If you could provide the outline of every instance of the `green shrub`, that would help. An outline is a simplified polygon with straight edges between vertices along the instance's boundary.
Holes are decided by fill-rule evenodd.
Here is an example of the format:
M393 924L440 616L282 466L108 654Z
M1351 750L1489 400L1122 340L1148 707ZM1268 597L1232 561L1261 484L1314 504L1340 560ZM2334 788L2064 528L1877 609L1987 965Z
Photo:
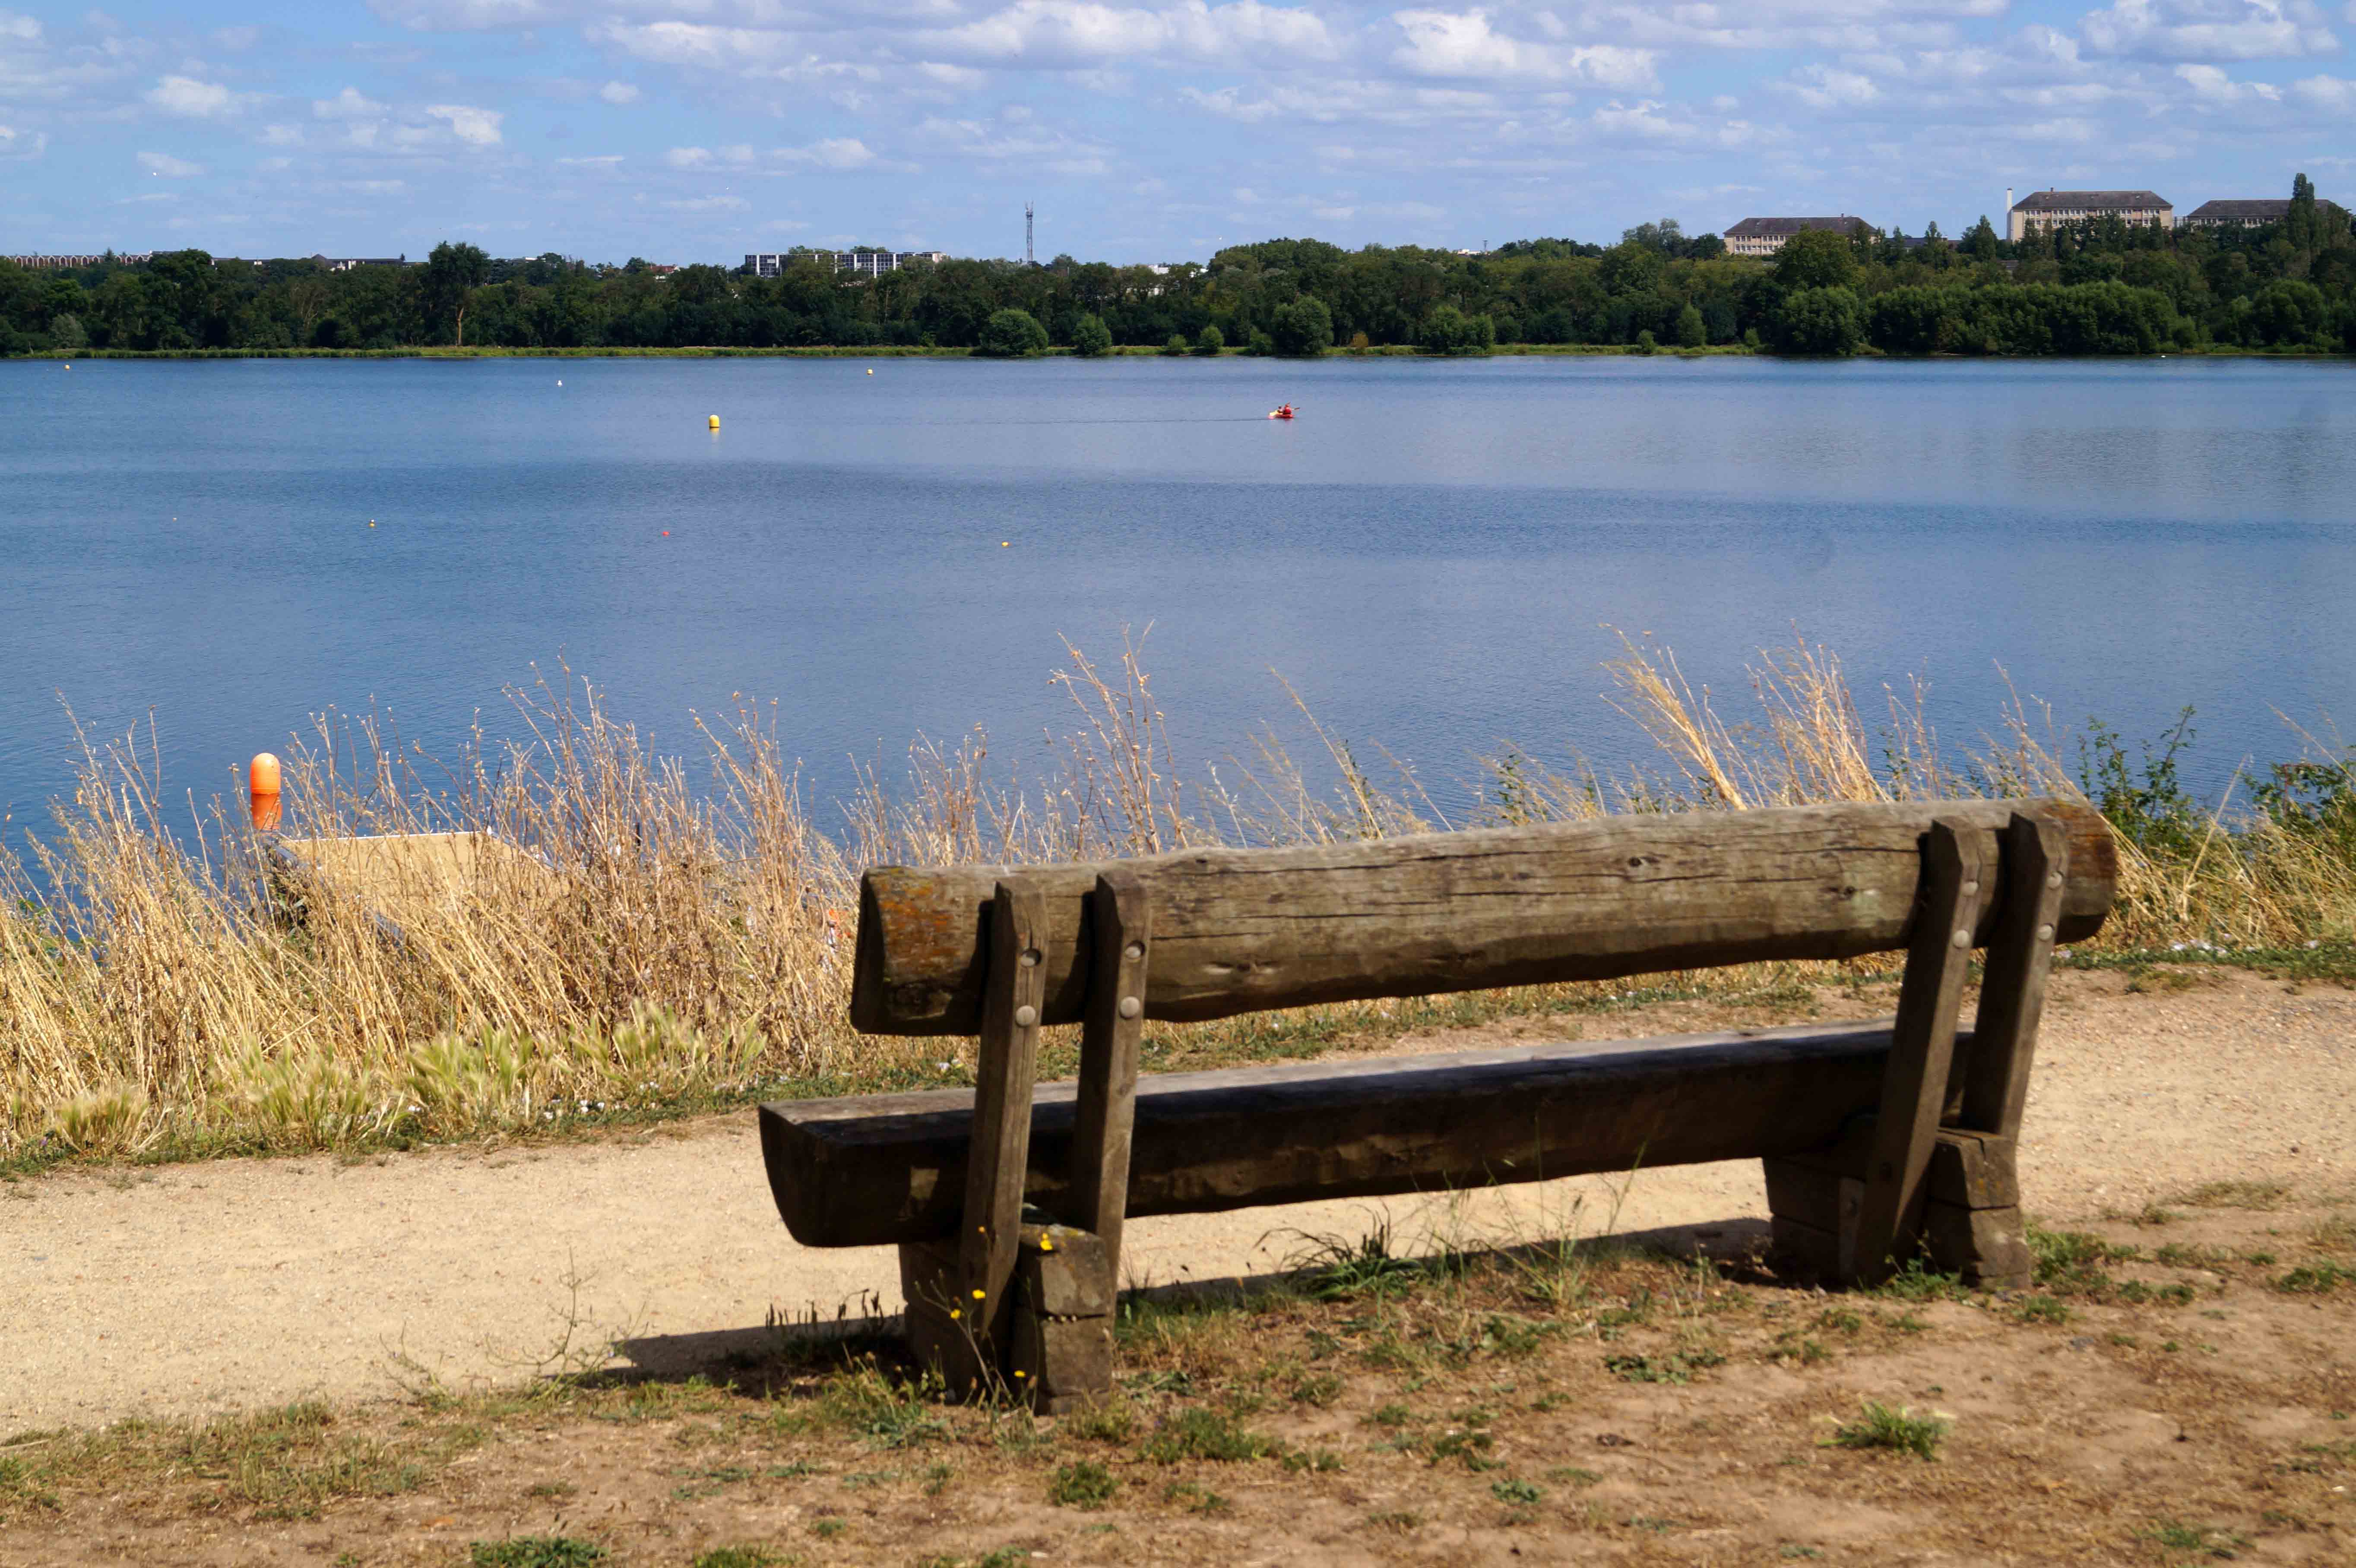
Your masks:
M1904 1407L1893 1408L1867 1400L1859 1420L1839 1425L1832 1440L1837 1446L1857 1449L1879 1448L1912 1454L1926 1461L1935 1460L1937 1446L1948 1431L1951 1424L1936 1416L1915 1416Z
M1073 334L1073 348L1076 355L1082 357L1097 357L1106 354L1113 346L1111 333L1100 315L1093 314L1083 315L1075 326Z
M527 1536L496 1541L478 1541L472 1543L470 1560L475 1568L572 1568L598 1562L606 1556L605 1549L594 1543L563 1536Z
M1010 308L998 311L988 318L975 353L991 357L1020 357L1044 354L1050 345L1046 329L1026 311Z
M1142 1450L1146 1458L1168 1465L1190 1459L1231 1462L1252 1460L1277 1455L1282 1447L1275 1439L1241 1426L1232 1418L1204 1408L1191 1408L1176 1415L1149 1438Z

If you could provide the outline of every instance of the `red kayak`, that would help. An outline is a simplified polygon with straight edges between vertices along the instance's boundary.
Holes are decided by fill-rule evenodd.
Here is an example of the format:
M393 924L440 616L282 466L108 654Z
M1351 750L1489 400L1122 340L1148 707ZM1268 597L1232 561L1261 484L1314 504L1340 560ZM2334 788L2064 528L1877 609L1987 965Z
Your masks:
M1282 420L1289 421L1297 417L1292 405L1287 403L1269 412L1267 417L1272 420Z

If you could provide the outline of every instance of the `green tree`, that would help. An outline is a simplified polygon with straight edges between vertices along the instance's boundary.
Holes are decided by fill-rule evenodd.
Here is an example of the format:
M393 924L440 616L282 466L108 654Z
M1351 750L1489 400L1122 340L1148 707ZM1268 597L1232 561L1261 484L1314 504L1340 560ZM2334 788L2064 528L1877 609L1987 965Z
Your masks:
M1846 287L1801 288L1787 295L1776 312L1775 325L1778 349L1786 354L1837 357L1853 355L1863 337L1858 301L1855 293Z
M1188 351L1188 342L1183 334L1173 332L1169 336L1161 352L1166 357L1184 356Z
M2294 249L2304 251L2312 250L2318 247L2320 237L2316 193L2313 182L2302 172L2295 176L2289 206L2284 226L2284 236Z
M1648 328L1640 330L1636 335L1633 349L1637 354L1646 356L1655 355L1658 350L1658 344L1654 333Z
M419 282L420 304L431 330L438 332L444 322L450 324L455 344L463 347L465 318L475 290L487 280L489 260L483 251L470 243L443 241L429 255Z
M1075 354L1084 357L1103 356L1113 347L1112 335L1101 316L1092 313L1081 316L1073 330L1072 342Z
M1323 355L1333 343L1332 315L1323 301L1308 294L1279 309L1271 321L1270 335L1277 353L1288 357L1313 357Z
M1048 333L1033 315L1021 309L1008 308L992 313L984 325L975 352L989 357L1020 357L1044 354L1049 346Z
M2001 242L1989 219L1984 214L1960 244L1959 250L1976 262L1994 261L1999 258Z
M1680 347L1694 348L1704 347L1707 341L1707 326L1700 310L1689 302L1678 312L1675 331L1676 341Z
M1195 336L1194 350L1195 355L1203 357L1216 357L1225 347L1225 337L1217 326L1206 324Z
M1855 248L1848 234L1830 229L1806 229L1789 238L1776 254L1774 268L1776 282L1789 291L1847 287L1855 280L1858 264Z
M1495 344L1494 321L1485 314L1467 315L1452 304L1441 304L1430 313L1417 338L1418 347L1429 354L1472 355L1486 353Z
M49 326L50 346L58 349L76 352L88 347L89 336L80 321L72 314L61 313L53 318Z

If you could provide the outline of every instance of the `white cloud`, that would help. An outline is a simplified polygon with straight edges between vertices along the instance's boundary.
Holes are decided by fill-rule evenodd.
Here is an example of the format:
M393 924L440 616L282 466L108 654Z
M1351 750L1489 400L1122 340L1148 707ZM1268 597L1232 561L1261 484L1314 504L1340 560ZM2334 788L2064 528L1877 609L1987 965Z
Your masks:
M776 149L774 155L787 163L809 165L832 170L845 171L872 166L876 164L876 155L861 141L854 138L823 139L805 146Z
M2206 60L2291 58L2336 52L2340 45L2312 0L2116 0L2110 7L2087 14L2080 28L2086 45L2097 53L2155 60Z
M470 144L487 146L499 144L503 112L474 107L446 104L427 106L423 112L429 117L445 122L458 139Z
M168 113L195 118L221 117L237 112L238 97L223 85L184 75L166 75L144 96L148 103Z
M302 127L294 124L273 123L263 127L259 139L265 145L300 145L305 138Z
M610 168L621 165L625 160L623 154L559 157L555 162L561 166L581 166Z
M1809 106L1819 109L1861 108L1882 99L1881 90L1868 75L1815 63L1795 70L1783 86Z
M47 148L46 133L25 133L6 124L0 124L0 160L27 159L39 156Z
M672 167L681 169L696 169L709 166L713 161L713 155L709 149L699 146L682 146L670 148L664 155L664 161Z
M1390 61L1414 75L1454 79L1577 82L1620 89L1641 89L1655 85L1654 57L1650 51L1607 45L1571 48L1513 38L1492 27L1489 11L1476 9L1460 14L1429 9L1394 12L1391 19L1406 36L1406 42L1391 52Z
M142 151L137 154L137 162L153 176L176 179L200 176L206 172L203 166L163 153Z
M2292 90L2301 101L2317 109L2334 113L2356 112L2356 80L2325 75L2319 75L2297 81Z
M2234 80L2220 67L2202 64L2185 64L2175 67L2174 75L2186 83L2200 104L2212 106L2233 105L2254 99L2270 102L2278 102L2283 95L2279 87L2270 83Z
M380 115L385 112L387 105L369 99L353 87L347 86L333 99L313 101L313 111L317 117L327 119L354 119Z
M1323 19L1308 8L1262 5L1258 0L1239 0L1215 7L1198 0L1159 10L1114 6L1089 0L1015 0L1014 4L978 20L918 37L927 53L1041 68L1159 56L1221 61L1239 54L1318 60L1333 58L1337 48Z
M729 194L703 197L666 201L661 205L672 210L686 212L725 211L744 210L751 205L743 198Z
M637 102L641 97L640 89L635 84L618 80L609 80L599 89L598 96L607 103L619 106Z

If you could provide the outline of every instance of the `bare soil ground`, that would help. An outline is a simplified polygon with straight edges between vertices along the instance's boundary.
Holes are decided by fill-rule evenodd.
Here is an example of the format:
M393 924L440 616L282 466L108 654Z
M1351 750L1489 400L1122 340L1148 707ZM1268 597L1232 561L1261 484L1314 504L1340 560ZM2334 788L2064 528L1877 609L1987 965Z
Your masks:
M769 1210L745 1116L602 1143L47 1176L0 1189L0 1563L621 1563L1414 1562L2350 1562L2356 1541L2356 996L2210 969L2057 976L2023 1157L2026 1200L2046 1225L2044 1282L2023 1297L1969 1296L1928 1279L1879 1296L1828 1295L1765 1264L1755 1167L1643 1173L1631 1184L1559 1183L1395 1215L1394 1253L1440 1251L1445 1266L1406 1269L1363 1257L1269 1288L1131 1298L1122 1334L1127 1397L1110 1416L1048 1423L895 1392L886 1341L820 1343L763 1328L767 1312L890 1294L890 1254L798 1253ZM1312 1250L1301 1232L1354 1243L1382 1222L1370 1204L1142 1222L1133 1264L1155 1281L1265 1274ZM1506 1022L1483 1032L1620 1036L1794 1018L1686 1004L1613 1017ZM1871 1402L1907 1415L1882 1434L1936 1455L1841 1444ZM1817 1017L1888 1011L1886 991L1818 992Z

